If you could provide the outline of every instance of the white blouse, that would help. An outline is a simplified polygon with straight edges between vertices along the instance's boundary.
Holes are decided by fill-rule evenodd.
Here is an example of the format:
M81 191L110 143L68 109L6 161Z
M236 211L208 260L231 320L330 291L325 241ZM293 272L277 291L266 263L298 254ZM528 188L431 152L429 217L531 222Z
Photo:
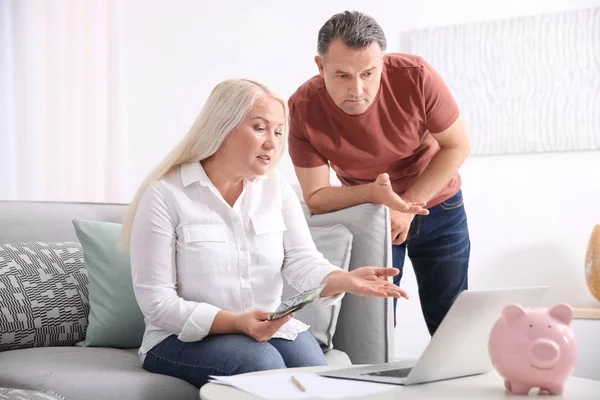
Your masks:
M216 315L220 309L241 313L257 310L274 311L281 302L283 275L292 286L301 291L318 286L329 273L340 269L328 262L316 248L309 231L299 200L288 182L276 170L270 176L245 181L243 190L233 207L229 206L209 179L199 162L185 164L162 179L153 183L142 195L133 223L130 248L132 275L135 295L145 319L146 327L140 352L142 362L146 353L163 340L174 333L183 342L199 341L208 335ZM310 326L291 318L273 337L292 340ZM319 300L326 305L331 305L342 299L341 295Z

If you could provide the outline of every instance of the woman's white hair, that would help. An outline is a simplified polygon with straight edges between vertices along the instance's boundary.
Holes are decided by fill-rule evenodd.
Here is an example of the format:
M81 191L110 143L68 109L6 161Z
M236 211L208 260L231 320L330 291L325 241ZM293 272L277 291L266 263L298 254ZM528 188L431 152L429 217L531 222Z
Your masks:
M132 226L140 199L145 190L152 184L183 164L191 162L199 162L213 155L221 146L229 134L239 126L253 107L258 98L265 96L276 99L282 104L285 119L283 131L283 143L286 144L289 127L289 114L286 101L260 82L246 79L230 79L217 84L210 94L202 110L188 133L184 137L149 176L145 179L137 191L124 216L121 235L121 246L125 249L129 248ZM282 146L280 153L275 161L277 161L283 153L285 146Z

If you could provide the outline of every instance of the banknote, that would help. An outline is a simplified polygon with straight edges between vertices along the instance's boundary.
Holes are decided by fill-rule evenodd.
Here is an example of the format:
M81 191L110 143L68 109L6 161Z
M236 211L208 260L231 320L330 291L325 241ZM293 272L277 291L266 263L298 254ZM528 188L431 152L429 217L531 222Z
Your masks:
M300 310L317 299L318 299L325 285L320 285L316 287L300 293L293 296L283 301L275 311L271 314L268 319L271 320L277 319L289 314Z

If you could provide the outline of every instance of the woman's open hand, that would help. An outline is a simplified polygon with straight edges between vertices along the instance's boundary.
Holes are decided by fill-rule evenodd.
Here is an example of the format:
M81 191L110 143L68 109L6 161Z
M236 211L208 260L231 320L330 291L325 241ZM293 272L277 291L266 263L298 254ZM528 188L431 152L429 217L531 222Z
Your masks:
M390 297L400 298L403 297L409 299L407 292L390 282L385 278L397 275L400 271L396 268L389 268L366 266L355 269L351 272L341 271L337 271L330 274L323 282L326 286L321 294L321 297L327 297L346 292L361 296Z
M361 296L390 297L400 298L403 297L408 299L409 297L406 291L384 278L397 275L400 271L396 268L387 268L366 266L358 268L348 273L345 284L346 292Z

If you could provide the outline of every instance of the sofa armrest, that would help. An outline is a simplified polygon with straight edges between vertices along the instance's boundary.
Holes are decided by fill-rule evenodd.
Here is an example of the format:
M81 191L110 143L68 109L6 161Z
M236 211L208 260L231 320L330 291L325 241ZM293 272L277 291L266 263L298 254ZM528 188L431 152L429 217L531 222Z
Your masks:
M386 299L367 297L360 297L347 293L343 300L333 340L334 348L343 351L348 354L353 364L364 364L390 362L394 353L393 298ZM359 205L334 212L324 214L312 215L305 203L301 203L309 226L329 226L342 223L353 235L351 258L349 267L350 271L362 266L377 266L392 267L392 254L389 209L385 206L369 203Z

